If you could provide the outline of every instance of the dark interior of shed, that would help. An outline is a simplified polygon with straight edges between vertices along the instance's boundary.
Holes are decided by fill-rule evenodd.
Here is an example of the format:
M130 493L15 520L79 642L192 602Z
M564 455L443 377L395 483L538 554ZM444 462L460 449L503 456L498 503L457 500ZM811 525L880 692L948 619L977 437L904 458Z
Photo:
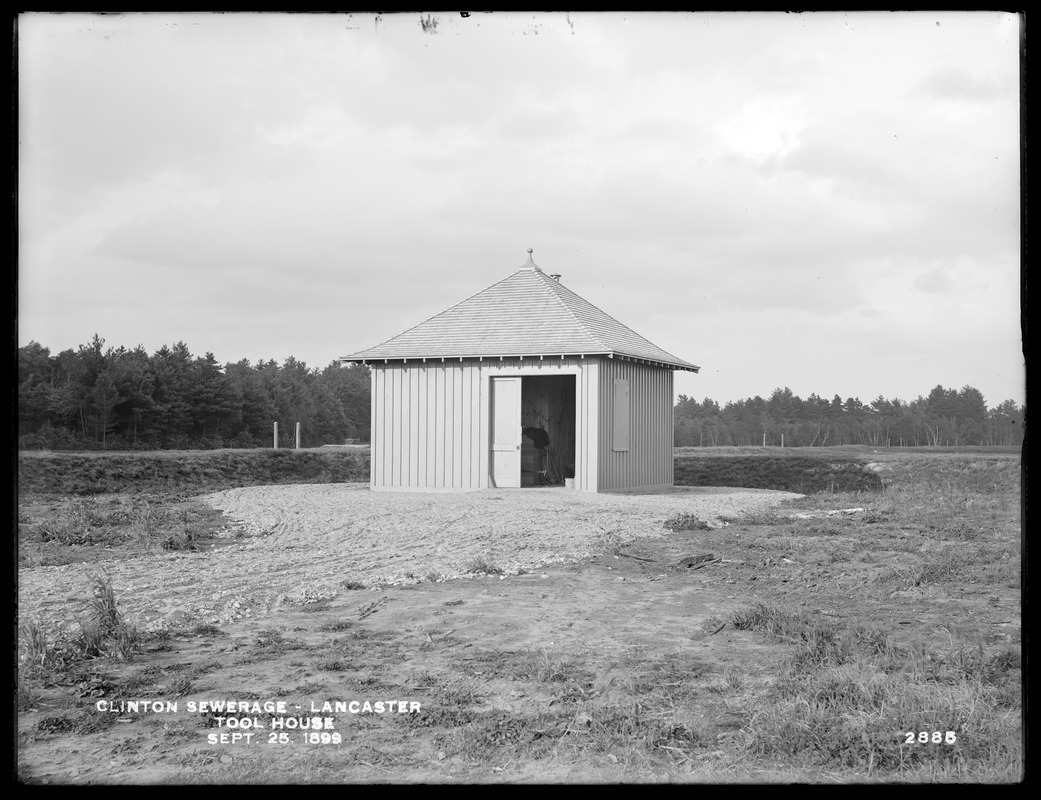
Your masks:
M576 403L576 379L574 375L554 376L524 376L522 381L521 417L524 434L522 441L521 486L564 486L566 479L575 477Z

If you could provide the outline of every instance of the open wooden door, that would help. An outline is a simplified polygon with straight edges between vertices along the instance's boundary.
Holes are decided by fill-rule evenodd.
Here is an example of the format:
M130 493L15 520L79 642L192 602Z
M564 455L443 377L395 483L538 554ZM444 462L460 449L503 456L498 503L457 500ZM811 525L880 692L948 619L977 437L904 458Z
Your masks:
M491 377L491 423L492 427L491 446L491 486L499 488L519 488L521 484L521 449L522 439L521 416L521 399L522 379L518 377Z

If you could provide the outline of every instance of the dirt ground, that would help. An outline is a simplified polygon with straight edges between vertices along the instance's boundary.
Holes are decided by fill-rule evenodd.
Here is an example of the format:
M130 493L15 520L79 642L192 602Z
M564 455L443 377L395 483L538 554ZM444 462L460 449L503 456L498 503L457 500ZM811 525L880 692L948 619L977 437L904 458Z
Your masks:
M603 550L605 544L667 534L662 521L676 513L692 513L712 525L721 525L720 518L768 507L796 495L759 490L680 487L666 493L595 495L558 489L453 493L377 493L360 484L251 486L206 495L201 500L222 511L231 522L225 532L228 545L206 552L180 552L106 562L104 569L118 594L122 611L147 630L201 623L221 624L244 618L260 618L293 605L333 598L344 591L344 585L387 586L463 577L476 558L512 575L544 565L578 560ZM22 570L19 583L20 614L57 621L85 613L92 575L102 572L96 564L82 563Z
M769 689L790 647L719 622L726 614L760 601L835 618L886 620L894 636L939 641L953 633L952 619L973 620L995 641L1019 641L1019 611L1004 594L978 584L944 592L928 586L863 597L857 575L899 564L907 553L879 548L867 559L848 560L842 518L822 522L822 548L811 558L782 530L747 549L736 545L754 531L725 519L776 506L794 494L715 488L680 488L664 494L588 495L549 489L453 494L374 493L354 485L247 487L205 497L229 516L228 544L207 552L129 559L104 564L124 615L153 631L172 631L148 640L145 651L126 663L108 659L43 690L36 707L18 715L18 774L27 782L64 784L426 782L821 781L815 770L755 771L731 755L757 696ZM84 601L96 564L22 569L19 588L23 614L67 620ZM683 512L706 522L702 530L668 531L662 522ZM249 710L217 713L189 703L244 701ZM127 707L130 700L163 702L166 708ZM651 741L658 759L630 744ZM712 560L687 567L685 557L710 555Z

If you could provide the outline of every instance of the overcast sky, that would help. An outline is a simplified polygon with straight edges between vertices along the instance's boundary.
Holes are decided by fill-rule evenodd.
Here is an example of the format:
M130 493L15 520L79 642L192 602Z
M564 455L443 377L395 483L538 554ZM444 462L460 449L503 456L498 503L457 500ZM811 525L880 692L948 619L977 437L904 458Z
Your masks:
M797 395L916 399L936 385L977 387L992 407L1005 399L1026 400L1020 329L1020 217L1019 18L1005 13L474 14L386 15L161 14L112 16L29 14L18 17L19 105L18 344L35 340L56 353L102 336L110 346L157 348L183 340L196 356L211 351L220 362L296 357L314 368L382 342L517 271L534 247L534 261L573 290L664 349L703 368L700 374L676 373L676 392L726 403L788 386Z

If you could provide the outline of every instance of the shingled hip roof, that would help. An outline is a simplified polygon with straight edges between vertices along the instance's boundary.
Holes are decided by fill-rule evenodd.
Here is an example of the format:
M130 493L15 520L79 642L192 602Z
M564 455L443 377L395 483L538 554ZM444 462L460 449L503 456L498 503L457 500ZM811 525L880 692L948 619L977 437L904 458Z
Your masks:
M340 359L344 362L356 362L409 359L589 355L602 355L647 361L671 368L696 372L699 368L661 349L590 303L545 273L529 258L528 264L501 281L381 344Z

